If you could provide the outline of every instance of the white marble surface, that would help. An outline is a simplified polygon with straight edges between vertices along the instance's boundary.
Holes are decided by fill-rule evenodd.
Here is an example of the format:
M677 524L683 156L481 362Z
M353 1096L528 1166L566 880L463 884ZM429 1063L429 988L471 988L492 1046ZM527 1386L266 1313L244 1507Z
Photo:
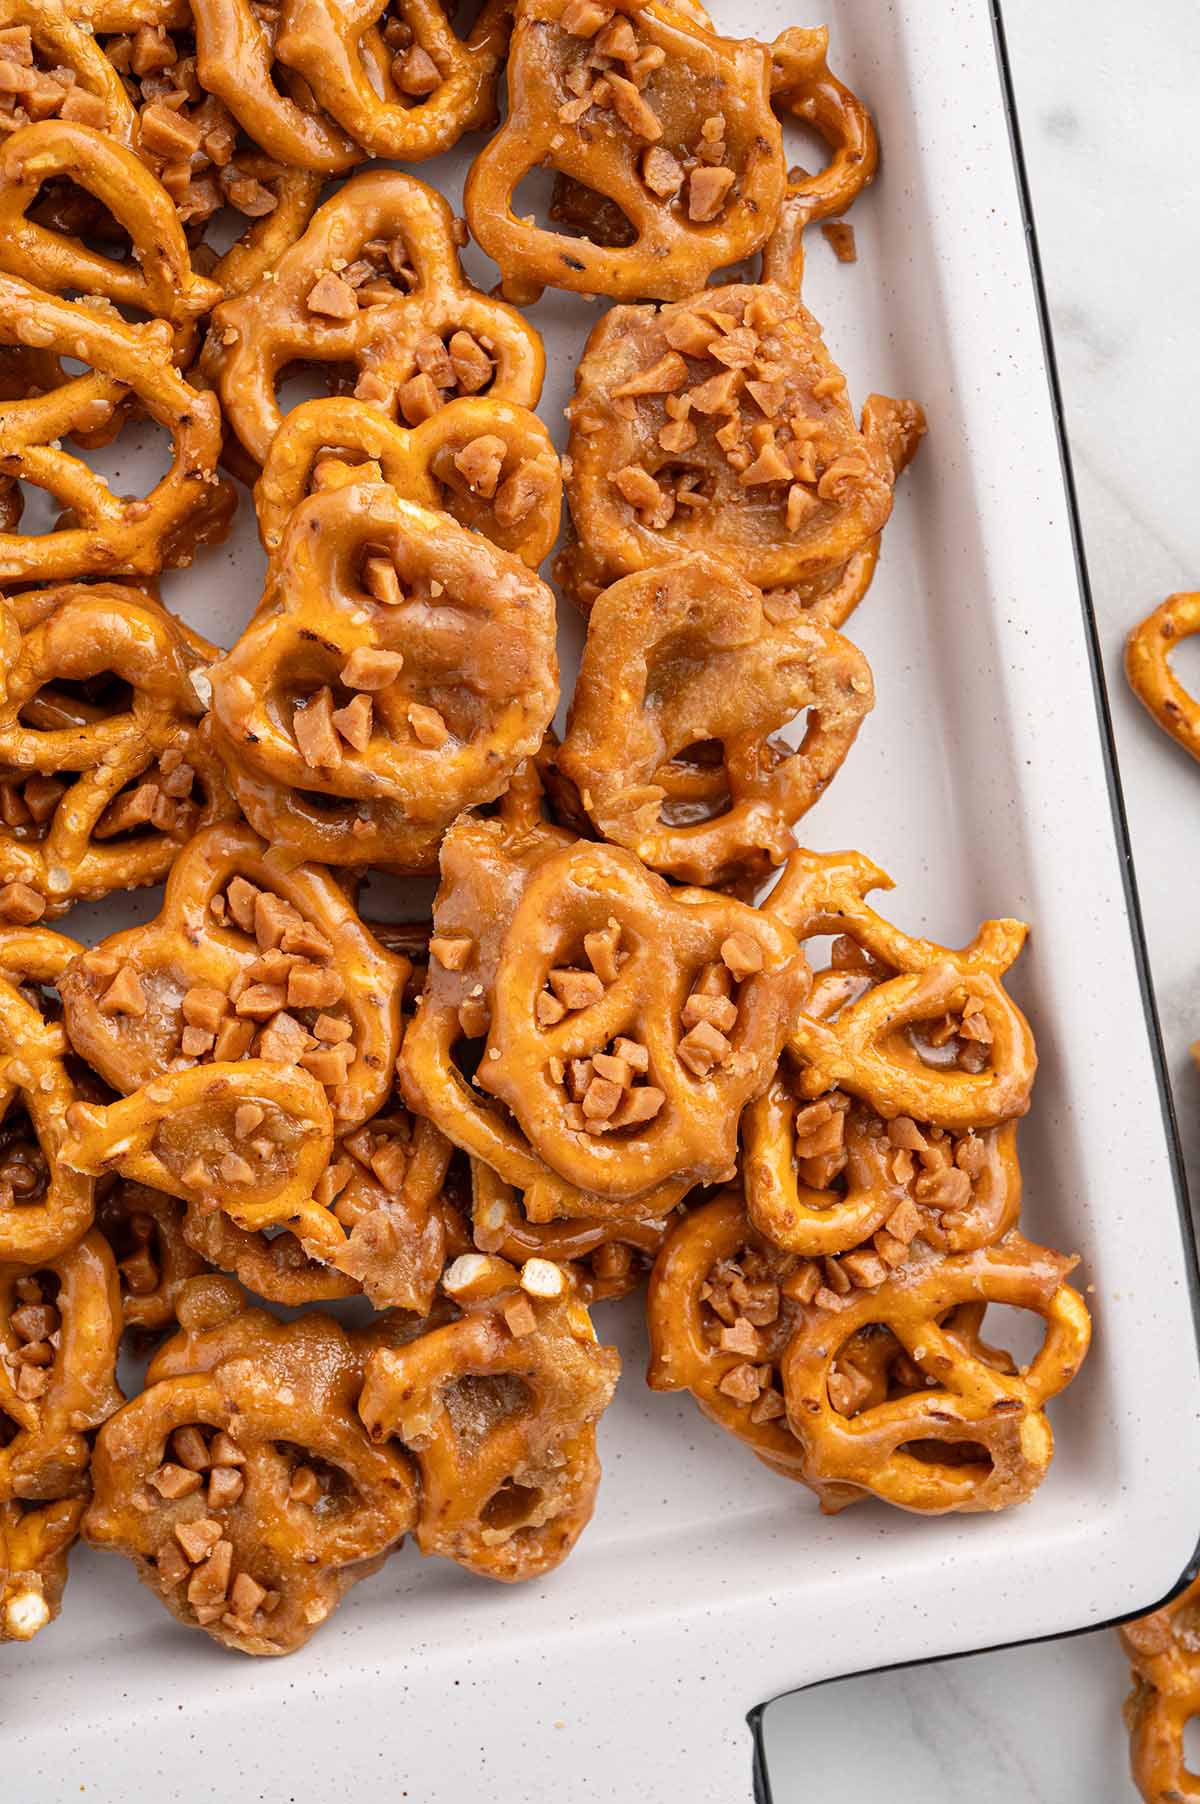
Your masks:
M1200 1088L1186 1050L1200 1034L1200 936L1193 883L1200 832L1200 770L1157 731L1126 690L1120 668L1124 632L1172 589L1200 586L1200 340L1196 328L1196 286L1200 268L1200 186L1190 148L1189 124L1200 98L1200 11L1191 0L1159 0L1137 10L1113 0L1004 0L1004 11L1062 382L1090 570L1154 978L1193 1193L1200 1200ZM891 1804L1000 1804L1053 1799L1056 1804L1127 1804L1133 1797L1119 1712L1127 1674L1112 1634L1104 1633L834 1685L778 1702L766 1714L766 1741L775 1804L844 1804L886 1796ZM1200 690L1200 653L1179 666ZM978 1635L987 1640L986 1600L981 1599Z

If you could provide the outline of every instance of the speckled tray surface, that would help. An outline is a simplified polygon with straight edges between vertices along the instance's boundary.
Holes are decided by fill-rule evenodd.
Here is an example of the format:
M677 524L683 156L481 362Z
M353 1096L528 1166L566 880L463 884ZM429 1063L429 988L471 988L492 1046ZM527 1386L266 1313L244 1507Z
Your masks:
M1194 1501L1188 1486L1155 1486L1146 1474L1167 1439L1181 1471L1200 1461L1196 1358L1188 1274L1113 820L1053 418L986 0L829 5L833 64L873 107L884 143L884 170L854 211L860 262L842 267L816 237L805 290L858 402L872 389L922 400L931 432L900 493L873 591L847 628L874 666L879 701L836 784L805 824L814 847L860 846L898 880L889 908L906 927L958 944L985 914L1021 914L1035 925L1013 987L1038 1036L1042 1070L1022 1141L1028 1233L1081 1254L1098 1334L1085 1374L1052 1412L1060 1453L1034 1502L1006 1517L922 1521L866 1504L826 1521L807 1492L761 1469L682 1397L650 1395L640 1380L646 1352L636 1299L604 1311L598 1326L621 1346L626 1373L599 1435L605 1474L596 1518L571 1560L547 1581L510 1591L405 1550L356 1591L308 1648L283 1662L241 1660L178 1627L138 1585L127 1562L79 1550L60 1620L30 1646L0 1651L0 1798L31 1804L329 1797L453 1804L480 1790L504 1802L669 1800L726 1804L750 1794L745 1710L775 1693L833 1674L1051 1633L1107 1619L1155 1600L1177 1579L1194 1548ZM262 567L248 502L232 540L165 585L166 600L226 644L256 600ZM551 294L533 312L549 353L542 415L555 433L595 306ZM716 0L719 27L768 38L796 19L788 0ZM155 912L156 893L75 912L66 927L86 937ZM457 203L472 144L420 172ZM563 676L575 670L580 625L563 606ZM485 260L468 253L475 277L490 286Z

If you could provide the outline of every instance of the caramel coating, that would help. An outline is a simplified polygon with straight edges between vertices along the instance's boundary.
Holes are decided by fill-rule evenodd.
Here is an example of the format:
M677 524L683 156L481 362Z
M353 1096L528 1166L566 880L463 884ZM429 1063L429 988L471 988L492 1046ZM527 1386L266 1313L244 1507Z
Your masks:
M697 553L622 579L600 595L592 611L567 731L555 763L578 790L588 815L604 838L626 846L657 871L692 883L721 884L742 876L762 876L795 846L792 827L821 795L840 767L875 696L869 667L860 652L834 630L813 623L797 603L769 599L714 558ZM807 723L801 747L795 751L774 736L807 709ZM716 750L712 760L696 761L693 748Z
M917 405L870 396L859 429L851 412L844 378L826 351L818 324L797 297L776 284L740 284L701 291L665 306L614 307L594 327L578 369L570 416L568 500L576 538L559 559L559 577L585 609L607 583L684 551L702 551L722 558L761 589L814 586L814 597L875 539L890 515L895 478L914 453L925 423Z
M352 1585L376 1570L417 1519L417 1490L409 1460L390 1447L372 1447L353 1410L362 1382L363 1348L335 1322L317 1314L286 1324L245 1305L237 1286L224 1279L200 1278L185 1287L178 1302L182 1331L162 1348L149 1368L145 1390L111 1418L98 1435L93 1465L94 1496L83 1526L92 1544L124 1553L177 1619L244 1653L279 1655L300 1648Z
M557 540L561 515L562 471L544 426L530 410L484 397L462 397L447 403L413 430L396 426L376 408L346 397L304 403L290 412L275 436L254 493L261 539L269 554L278 549L292 514L313 488L361 479L360 462L369 462L400 496L425 508L444 511L536 570ZM348 454L354 458L354 466L334 461Z
M1200 1579L1196 1579L1160 1610L1121 1627L1118 1632L1132 1668L1133 1690L1125 1703L1124 1714L1130 1737L1131 1776L1146 1804L1165 1804L1168 1799L1190 1804L1200 1795L1196 1777L1187 1764L1183 1736L1188 1721L1200 1711L1200 1676L1197 1658L1198 1636L1197 1605L1200 1600Z
M48 492L67 513L68 522L41 533L0 532L0 581L59 581L76 577L153 576L165 568L189 563L198 545L225 537L235 503L234 491L214 474L220 447L220 412L215 396L195 391L174 368L172 330L164 320L135 326L47 294L15 276L0 275L0 345L35 347L84 362L86 371L46 393L0 402L0 472ZM104 427L127 395L171 435L175 449L171 467L144 498L117 498L102 477L56 443L73 431Z
M204 89L220 98L244 130L273 160L289 167L328 175L343 172L361 160L362 151L335 123L293 97L288 90L293 85L285 70L276 81L274 29L260 17L249 0L190 0L190 13L195 34L197 73Z
M11 1265L0 1270L0 1504L13 1499L40 1501L85 1493L91 1449L88 1437L122 1402L115 1381L115 1361L122 1325L120 1290L112 1255L102 1235L92 1230L68 1251L25 1271Z
M506 1261L471 1255L451 1267L445 1282L463 1311L458 1318L396 1349L379 1348L368 1359L358 1411L373 1442L395 1437L412 1453L420 1473L420 1503L415 1535L422 1554L442 1554L483 1577L512 1583L544 1575L563 1561L591 1517L599 1478L594 1426L613 1395L620 1364L616 1349L598 1347L589 1315L560 1272L556 1295L541 1297Z
M283 369L294 363L351 365L359 374L355 394L391 417L416 424L455 393L487 393L489 398L532 408L540 395L545 358L537 332L514 309L471 288L460 268L450 207L433 189L406 173L377 170L355 177L317 210L303 235L254 286L216 309L202 366L219 391L226 419L250 457L261 466L283 419L276 394ZM332 270L364 275L358 289L339 275L329 294Z
M212 676L213 707L231 784L252 825L303 856L334 864L380 863L411 873L430 870L441 833L461 808L496 797L519 762L536 750L558 699L554 597L523 564L443 516L406 502L385 484L362 480L314 495L296 510L271 568L272 596Z
M275 51L282 64L304 76L318 102L372 156L416 162L453 148L463 133L495 124L497 79L507 46L511 15L509 0L487 0L464 39L459 37L438 0L407 0L399 12L411 42L407 51L393 61L390 47L381 55L380 20L390 0L284 0ZM384 96L376 86L383 74Z
M677 297L701 288L712 271L754 254L772 231L786 185L780 128L770 109L771 51L759 43L716 36L709 21L662 0L522 0L509 52L509 116L471 166L463 201L472 234L500 267L504 293L527 303L548 286L624 300ZM513 202L523 179L537 167L550 167L619 209L631 241L615 245L603 229L594 239L553 231L517 215Z
M1159 726L1195 758L1200 758L1200 705L1174 674L1168 658L1179 641L1200 631L1200 592L1183 592L1170 595L1157 609L1131 631L1126 645L1125 668L1131 688Z
M203 709L191 676L204 651L216 655L139 589L107 583L63 585L18 593L5 603L19 636L8 661L0 716L0 885L0 914L4 919L62 915L76 899L91 899L161 881L195 829L235 812L219 765L199 724Z
M87 1500L78 1497L57 1499L36 1506L17 1499L0 1502L0 1641L28 1641L58 1616L67 1577L68 1552L76 1539Z

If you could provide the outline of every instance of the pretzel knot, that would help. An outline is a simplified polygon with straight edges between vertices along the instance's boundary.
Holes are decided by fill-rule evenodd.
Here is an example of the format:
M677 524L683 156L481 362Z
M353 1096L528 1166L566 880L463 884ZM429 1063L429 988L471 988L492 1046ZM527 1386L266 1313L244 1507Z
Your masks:
M431 868L440 834L461 808L496 797L519 762L537 749L558 696L554 596L523 564L447 518L403 500L390 487L366 480L313 496L296 511L271 569L272 592L259 615L213 674L213 708L234 791L250 819L272 842L332 864L380 863L416 873Z
M198 544L221 539L227 531L235 502L234 491L215 476L221 429L217 397L193 390L175 369L170 326L160 320L136 327L50 295L13 276L0 275L0 344L48 351L80 361L88 370L44 394L0 402L0 473L46 491L64 510L63 521L44 533L0 532L0 581L56 581L82 576L155 575L165 568L189 563ZM174 453L170 468L146 496L131 499L116 497L102 477L56 443L73 431L89 432L105 426L128 396L173 437Z
M408 27L409 45L394 56L378 23L390 0L287 0L276 41L276 56L307 80L316 99L372 156L420 162L453 147L464 133L495 124L497 79L507 44L510 16L507 0L487 0L465 40L459 37L438 0L399 9L399 21Z
M81 1497L58 1499L37 1506L15 1499L0 1503L0 1641L28 1641L58 1615L67 1577L68 1553L76 1538L87 1500Z
M733 1174L740 1111L769 1081L788 1023L807 986L808 970L790 935L744 903L698 891L674 892L623 849L579 842L545 860L531 875L505 935L492 995L490 1028L477 1075L478 1086L504 1103L547 1165L573 1184L626 1204L659 1187L720 1182ZM532 1219L545 1219L527 1192L526 1208Z
M114 1253L119 1280L124 1328L140 1335L155 1336L175 1324L177 1299L183 1284L204 1270L204 1261L190 1247L183 1233L184 1207L177 1198L136 1183L119 1182L97 1204L96 1223Z
M797 1094L810 1100L837 1086L860 1098L887 1121L902 1116L954 1132L992 1128L1027 1111L1037 1063L1030 1027L998 981L1020 951L1027 929L1014 920L986 921L972 945L957 951L905 934L884 920L864 899L872 889L891 886L886 874L857 853L823 855L794 852L770 901L770 912L786 924L803 944L816 935L839 934L852 948L867 985L828 1022L800 1010L792 1026L788 1048L800 1066Z
M79 1094L64 1062L69 1048L61 1024L48 1019L20 985L53 985L79 947L47 929L0 929L0 1191L0 1263L30 1267L58 1258L86 1232L93 1219L94 1187L90 1179L65 1167L61 1158L65 1116Z
M814 803L837 772L874 698L870 669L859 651L835 632L809 621L798 603L771 600L712 557L696 554L620 580L600 596L593 608L567 732L555 762L578 789L591 820L606 838L631 848L650 867L686 881L714 885L745 875L761 876L795 847L791 827ZM798 751L772 736L808 709L806 729Z
M119 1406L122 1397L113 1377L122 1323L120 1295L112 1254L102 1236L93 1230L69 1250L24 1273L9 1265L0 1276L0 1505L12 1499L43 1500L84 1493L91 1449L87 1436Z
M676 297L703 287L711 271L754 254L770 233L783 197L785 176L780 128L770 108L770 51L759 43L721 38L691 13L658 0L644 6L632 0L529 0L518 9L508 66L509 115L475 160L468 177L463 201L473 235L500 267L504 291L522 302L535 299L545 285L621 299ZM622 244L554 232L517 216L512 203L523 179L538 166L550 167L613 205L629 226Z
M289 413L275 437L255 490L260 536L269 555L278 549L290 518L312 486L318 488L361 479L364 460L377 466L383 479L406 500L451 514L463 527L476 531L536 570L559 536L562 484L560 464L542 422L527 409L483 397L462 397L448 403L413 430L398 427L371 405L337 397L302 404Z
M284 872L271 867L267 846L245 826L219 825L197 835L179 855L170 873L162 910L152 922L112 935L76 960L62 984L63 1003L72 1043L116 1091L127 1096L184 1063L256 1057L294 1063L324 1086L338 1132L350 1131L378 1111L389 1094L400 1037L400 996L411 966L385 951L363 925L343 889L323 868L299 864Z
M644 1219L638 1204L629 1210L627 1220L614 1213L599 1222L580 1218L538 1224L528 1220L517 1192L485 1164L471 1159L472 1235L475 1247L519 1266L532 1259L573 1266L577 1295L588 1304L616 1299L637 1288L667 1235L667 1218Z
M576 375L570 418L568 501L578 541L561 558L561 577L583 607L616 577L662 563L674 552L703 551L722 558L761 589L801 585L821 602L835 573L866 589L862 567L847 579L846 565L867 550L890 516L895 478L914 454L925 424L916 404L869 396L859 430L849 406L845 380L825 349L818 324L796 296L776 285L740 283L703 291L666 305L610 309L593 329Z
M0 151L0 262L5 270L57 295L66 291L97 297L171 323L181 360L187 361L195 339L196 321L222 297L219 285L193 272L187 240L171 197L132 152L100 131L65 120L45 120L14 132ZM96 198L129 237L130 251L124 259L103 255L76 239L29 217L47 182L68 179Z
M559 1268L533 1260L521 1273L503 1260L471 1254L452 1265L443 1284L463 1313L400 1348L376 1350L369 1358L358 1411L373 1441L396 1437L411 1451L420 1471L421 1499L415 1537L423 1554L441 1554L483 1576L511 1583L543 1575L565 1559L591 1516L599 1479L594 1427L613 1395L620 1364L616 1349L598 1347L589 1315Z
M1171 595L1129 634L1125 656L1126 673L1132 689L1159 726L1195 758L1200 758L1200 705L1175 675L1168 659L1178 642L1200 631L1200 593L1184 592Z
M489 398L532 408L540 394L545 360L539 336L516 310L471 288L460 269L451 208L434 190L410 175L378 169L352 179L316 212L305 233L252 288L219 306L214 315L202 365L218 389L228 422L251 457L261 466L283 418L276 395L283 370L295 363L349 365L359 373L354 395L409 425L417 425L455 394L487 394Z
M202 645L141 591L111 584L62 586L30 591L8 598L21 636L7 669L0 718L0 916L16 920L61 914L75 901L161 881L194 829L234 810L219 766L199 725L203 709L191 675Z
M1192 1804L1200 1794L1195 1776L1187 1764L1184 1743L1185 1725L1200 1712L1200 1624L1197 1612L1200 1584L1197 1578L1166 1606L1140 1620L1123 1624L1118 1632L1133 1669L1134 1689L1126 1701L1124 1714L1130 1735L1132 1777L1147 1804L1173 1799Z
M355 1582L375 1571L416 1520L416 1488L409 1461L390 1447L372 1447L353 1410L362 1375L362 1349L333 1319L314 1315L285 1324L257 1309L243 1308L237 1287L226 1280L199 1278L184 1288L179 1305L183 1330L162 1348L148 1369L145 1390L109 1420L98 1438L93 1465L94 1496L83 1526L88 1541L127 1554L173 1615L232 1648L252 1654L285 1654L302 1645Z
M804 1475L828 1511L836 1511L865 1493L918 1513L1005 1509L1029 1497L1047 1472L1054 1442L1043 1406L1074 1378L1087 1352L1091 1325L1082 1299L1063 1281L1076 1261L1032 1245L1014 1232L1001 1246L910 1265L873 1291L856 1293L838 1312L812 1309L787 1346L782 1368L789 1423L804 1452ZM845 1414L831 1402L828 1379L832 1361L851 1336L876 1323L887 1327L932 1387ZM1004 1372L964 1344L944 1318L956 1307L973 1301L1029 1309L1044 1317L1047 1333L1040 1353L1018 1372Z

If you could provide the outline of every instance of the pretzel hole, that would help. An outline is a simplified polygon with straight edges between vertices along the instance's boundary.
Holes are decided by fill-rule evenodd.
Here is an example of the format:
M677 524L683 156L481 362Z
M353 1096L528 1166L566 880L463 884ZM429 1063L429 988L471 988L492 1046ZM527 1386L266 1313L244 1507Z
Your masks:
M314 1454L301 1445L277 1439L273 1445L290 1475L289 1496L291 1502L311 1508L318 1519L347 1514L359 1504L359 1493L347 1474L339 1467Z
M480 1520L486 1530L506 1539L523 1527L541 1525L531 1521L537 1514L544 1493L538 1488L524 1485L508 1477L479 1512Z
M466 1374L443 1388L443 1400L457 1439L465 1455L472 1456L502 1424L534 1407L535 1399L529 1385L518 1374Z
M575 240L609 248L628 247L636 242L638 229L615 200L583 184L543 168L529 171L518 184L510 203L512 211L517 218L566 240ZM585 265L564 250L559 253L567 267L578 273ZM564 132L578 132L578 126L564 126Z
M17 1278L14 1287L14 1300L9 1312L10 1343L3 1356L9 1379L18 1397L27 1402L35 1402L49 1387L52 1368L61 1343L62 1316L58 1306L61 1289L60 1282L55 1272L43 1270Z
M924 1466L944 1469L958 1477L964 1476L968 1467L975 1482L983 1482L990 1476L994 1462L987 1448L975 1441L942 1441L933 1439L904 1442L895 1450L898 1454L908 1456Z
M38 1204L44 1200L49 1188L49 1165L24 1111L17 1109L12 1111L0 1130L0 1209Z
M43 182L34 200L26 211L29 218L47 228L79 240L88 248L114 260L129 261L132 256L132 243L128 232L113 215L103 201L69 176L60 175ZM85 298L76 291L66 291L66 298Z
M1190 695L1200 695L1200 635L1193 634L1177 638L1171 644L1167 658L1168 664L1176 678Z

